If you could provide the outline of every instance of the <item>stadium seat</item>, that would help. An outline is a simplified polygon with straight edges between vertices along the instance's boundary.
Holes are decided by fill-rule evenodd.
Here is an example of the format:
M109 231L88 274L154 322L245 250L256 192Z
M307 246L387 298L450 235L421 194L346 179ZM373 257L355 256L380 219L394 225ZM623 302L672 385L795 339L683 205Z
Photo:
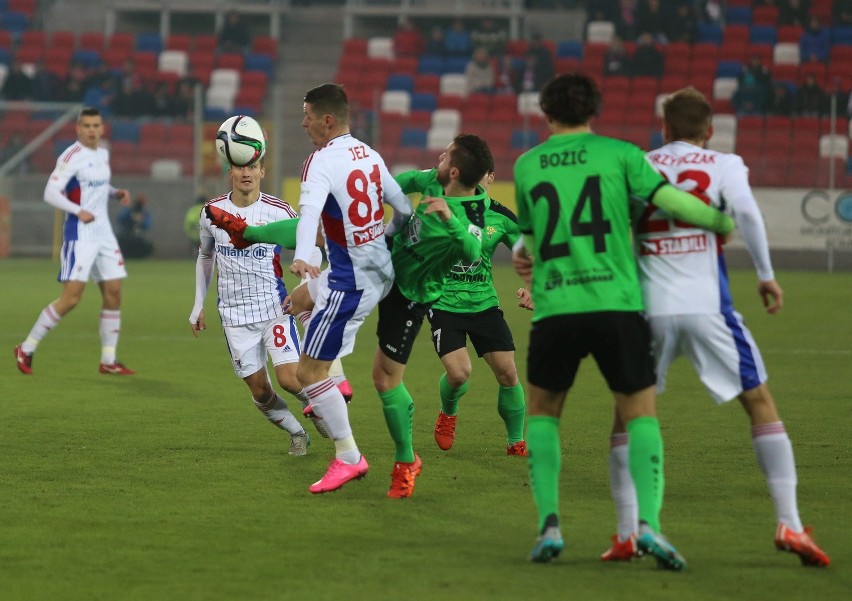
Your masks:
M556 47L556 58L570 58L583 59L583 50L584 48L582 42L573 40L567 40L565 41L560 41Z
M391 72L399 74L404 74L413 76L417 73L418 65L418 58L414 56L405 56L401 57L398 57L392 60L391 65Z
M158 71L175 73L183 77L188 72L189 61L187 53L182 50L163 50L158 57Z
M111 140L114 142L129 142L137 145L139 141L139 135L140 126L138 122L130 120L114 120L111 124Z
M743 70L743 63L739 61L729 61L719 61L717 65L716 74L716 78L732 78L736 79Z
M515 129L512 133L510 142L511 148L518 149L528 149L539 143L539 136L536 131L529 129Z
M727 24L743 24L747 25L752 23L752 9L748 6L728 6L725 11L725 19Z
M24 14L31 19L34 15L37 7L37 0L8 0L7 7L8 11L15 12L19 12Z
M214 69L211 74L210 79L210 86L212 87L227 88L235 90L240 86L240 72L234 69Z
M466 57L447 57L444 62L443 69L443 73L456 73L463 74L465 71L468 63L470 59Z
M831 28L831 39L832 45L852 45L852 26L836 26Z
M615 24L609 21L590 21L586 27L586 42L609 44L615 34Z
M737 41L743 41L748 42L750 37L750 28L746 25L738 25L734 24L725 27L723 30L722 40L722 44Z
M517 95L517 102L516 109L518 114L523 115L544 115L539 104L539 92L530 92L523 92Z
M182 51L189 54L192 49L193 43L192 37L188 34L178 34L172 33L165 40L164 50L171 50Z
M429 74L442 75L444 72L444 61L443 57L432 55L424 55L420 57L418 65L418 73L425 74Z
M413 92L418 93L425 93L432 94L436 96L440 95L440 79L437 75L431 74L414 74L414 85Z
M426 150L441 151L447 148L457 134L457 130L451 128L439 127L432 127L427 131Z
M8 12L4 14L0 20L0 27L12 34L21 34L28 30L30 26L30 18L23 13L17 12Z
M405 115L409 115L411 108L411 96L408 92L400 91L385 91L381 94L380 109L384 113L399 113Z
M708 142L707 146L709 149L721 152L730 153L734 152L736 137L736 133L729 131L720 131L715 133Z
M173 159L157 159L151 162L150 173L150 177L154 180L178 180L182 175L182 167L180 161Z
M462 74L450 73L445 73L440 76L440 94L445 95L465 96L467 93L467 84L465 76Z
M824 158L833 157L846 159L849 153L849 137L845 134L824 134L819 137L819 157Z
M367 40L367 56L373 58L394 59L393 40L389 37L372 37Z
M414 79L411 75L394 73L388 76L385 89L390 91L395 90L405 91L411 93L414 91Z
M714 80L712 97L715 99L719 99L730 100L733 96L738 84L736 78L728 77L719 77Z
M411 95L411 110L419 110L434 111L437 107L437 99L434 94L420 93L415 93Z
M222 53L217 55L214 64L214 69L230 69L238 72L243 70L245 63L245 57L242 53L230 52L228 53Z
M201 52L211 54L215 53L218 42L218 37L214 34L201 34L195 36L192 49L193 52Z
M131 55L136 72L143 78L148 78L153 76L157 69L157 53L138 51Z
M792 43L799 44L804 29L798 25L780 25L777 30L777 43Z
M752 14L752 24L762 26L773 26L778 23L779 11L776 6L764 5L759 5L754 7Z
M698 25L698 42L705 42L717 44L721 44L723 35L722 29L720 25L714 23L704 22L700 22Z
M88 50L81 49L74 51L71 58L72 62L79 63L90 69L93 69L99 65L102 60L100 52L93 50Z
M774 46L772 59L774 64L783 64L798 65L800 62L800 49L798 43L786 42L779 42Z
M401 148L416 148L425 149L427 142L427 131L419 128L406 127L402 130L400 144Z
M162 39L159 33L139 33L136 37L135 51L150 52L158 54L163 50L163 44Z
M205 92L206 108L217 108L222 110L226 113L232 112L236 95L236 89L228 87L219 87L211 85Z
M251 52L255 54L262 54L267 56L273 60L277 57L278 51L278 40L270 36L256 36L252 38L251 48Z
M777 41L777 31L775 25L753 25L750 29L749 41L752 43L765 43L774 45Z
M438 108L431 113L430 122L432 128L436 128L453 129L458 133L461 123L461 114L458 110L448 109L442 109Z

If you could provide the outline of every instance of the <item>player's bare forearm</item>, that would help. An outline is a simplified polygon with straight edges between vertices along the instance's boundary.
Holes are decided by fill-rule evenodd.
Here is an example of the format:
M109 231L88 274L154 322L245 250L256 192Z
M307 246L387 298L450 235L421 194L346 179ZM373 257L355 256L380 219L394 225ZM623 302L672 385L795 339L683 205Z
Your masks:
M516 295L518 299L518 307L526 309L532 311L534 307L533 301L529 289L523 287L519 288Z
M523 246L516 246L512 255L512 261L515 271L524 282L527 288L531 287L532 268L533 262L531 257Z
M320 271L318 267L309 264L302 260L298 259L293 261L289 269L291 273L296 275L301 278L307 275L312 278L319 277Z

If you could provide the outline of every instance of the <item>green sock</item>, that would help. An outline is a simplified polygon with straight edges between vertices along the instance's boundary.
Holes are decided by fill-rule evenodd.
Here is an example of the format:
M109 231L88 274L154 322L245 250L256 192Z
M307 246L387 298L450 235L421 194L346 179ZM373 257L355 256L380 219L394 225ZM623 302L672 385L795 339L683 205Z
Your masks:
M525 407L523 386L519 383L514 386L508 387L500 385L498 395L498 413L503 420L506 428L508 444L512 444L524 440L524 429Z
M458 389L453 389L448 382L446 372L442 374L439 383L439 391L443 413L452 416L457 414L458 410L458 400L468 391L468 386L467 382L463 383Z
M557 418L546 416L535 415L529 417L527 421L527 432L528 466L532 493L539 517L539 530L543 529L546 518L551 514L559 515L559 501L558 494L561 463L561 455L559 434L558 430L559 422Z
M291 249L295 249L296 243L296 227L300 219L288 219L270 223L260 226L247 226L243 234L244 239L251 242L261 242L278 244L284 248Z
M658 418L649 416L635 418L627 423L629 468L636 490L639 520L647 522L650 527L659 533L660 529L659 516L663 502L664 478L663 443Z
M395 456L395 461L408 462L414 462L414 454L412 440L412 425L414 409L413 400L403 382L396 387L384 393L379 393L383 406L384 417L390 434L395 444L396 449Z

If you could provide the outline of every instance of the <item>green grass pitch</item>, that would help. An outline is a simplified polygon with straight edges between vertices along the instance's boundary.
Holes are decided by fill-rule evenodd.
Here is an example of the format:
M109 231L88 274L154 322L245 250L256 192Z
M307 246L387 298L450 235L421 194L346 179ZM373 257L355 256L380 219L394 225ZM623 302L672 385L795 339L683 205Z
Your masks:
M287 456L287 436L267 423L252 405L246 386L233 375L215 312L215 290L207 297L211 328L194 340L186 323L193 299L193 261L131 262L125 288L119 357L139 374L128 378L99 375L98 290L90 284L81 305L46 338L35 357L33 378L17 373L11 349L24 338L41 308L60 292L51 260L0 260L0 317L0 528L0 600L48 600L352 600L619 600L623 599L820 601L849 598L852 585L852 464L849 441L852 430L852 275L787 272L779 274L787 305L778 317L763 314L751 272L732 273L734 295L765 356L772 388L797 455L800 512L834 562L828 570L804 569L794 556L773 550L774 512L751 447L746 416L736 403L716 408L684 360L677 363L658 406L665 439L667 488L662 527L690 562L684 573L658 571L651 560L612 565L598 561L616 527L606 472L611 399L591 360L586 362L569 397L561 426L564 453L561 498L565 552L553 565L532 565L525 560L535 538L535 514L524 460L505 456L503 427L496 413L496 386L484 362L476 360L469 393L462 399L456 446L448 453L438 450L432 438L440 364L432 352L428 330L421 333L405 379L417 405L414 437L425 466L411 500L385 499L394 452L369 375L375 347L375 317L361 330L355 354L344 362L356 393L350 412L356 439L372 466L367 478L330 495L311 496L306 487L321 476L333 454L330 442L315 435L307 457ZM517 344L519 369L523 378L529 314L513 306L519 280L502 264L496 278Z

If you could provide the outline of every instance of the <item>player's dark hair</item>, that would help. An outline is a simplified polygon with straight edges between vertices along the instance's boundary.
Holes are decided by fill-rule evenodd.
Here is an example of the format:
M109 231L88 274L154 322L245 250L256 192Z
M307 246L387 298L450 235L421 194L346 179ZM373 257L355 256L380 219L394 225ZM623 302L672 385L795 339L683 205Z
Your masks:
M450 166L455 167L459 170L459 180L464 186L472 188L477 185L488 172L493 171L494 164L493 157L487 144L483 139L476 135L470 134L459 134L453 140L454 147L450 153L449 162Z
M596 83L592 78L575 73L559 75L549 81L542 89L539 98L540 107L547 116L560 124L573 127L586 124L590 119L598 113L601 103L601 93Z
M93 107L83 107L80 111L78 115L78 121L84 117L92 117L101 116L100 112L97 108Z
M712 121L712 107L703 94L694 88L688 87L675 92L664 101L663 106L664 119L669 129L669 134L672 140L706 140Z
M311 89L305 95L304 102L311 105L312 112L320 115L331 114L340 124L348 124L349 120L349 105L348 98L342 86L334 83L326 83Z

